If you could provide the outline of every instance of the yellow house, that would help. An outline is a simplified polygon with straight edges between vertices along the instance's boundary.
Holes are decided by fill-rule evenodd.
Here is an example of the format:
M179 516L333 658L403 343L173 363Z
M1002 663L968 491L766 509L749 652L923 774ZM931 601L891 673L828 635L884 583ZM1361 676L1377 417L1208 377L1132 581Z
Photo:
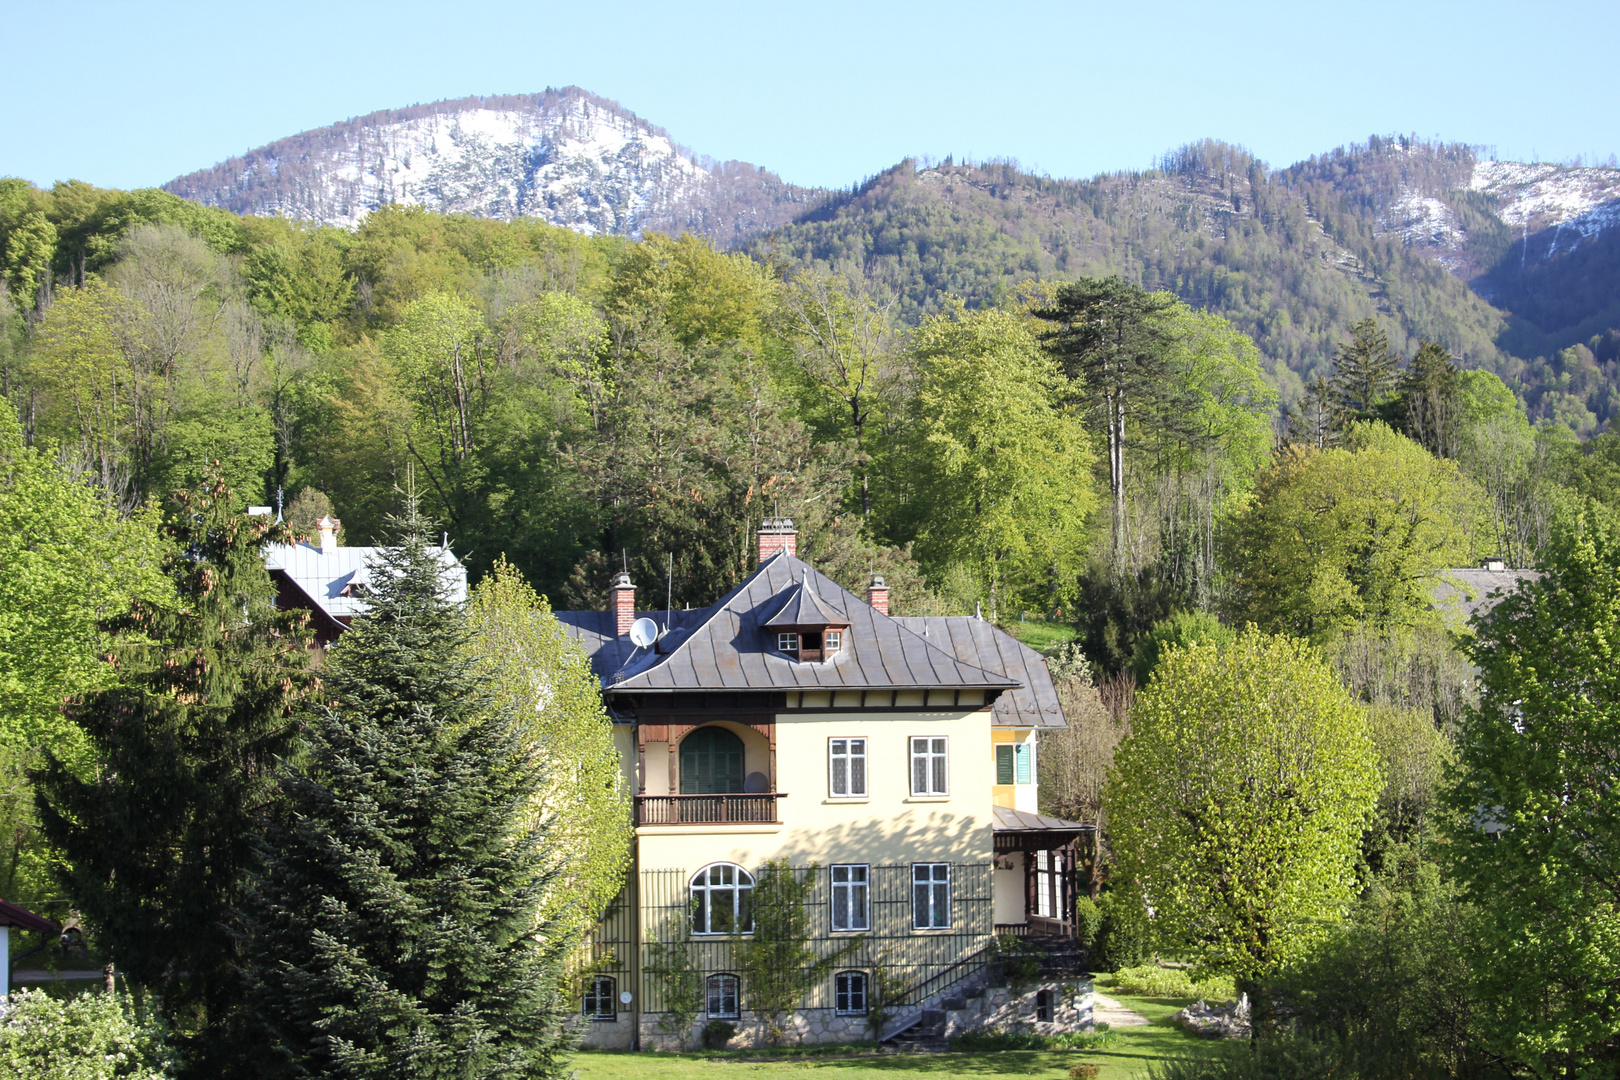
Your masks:
M880 577L858 598L798 558L791 519L765 520L756 571L726 597L701 612L637 612L628 574L614 579L610 611L557 613L592 656L615 727L626 781L635 793L635 845L626 890L598 928L594 967L582 991L586 1045L640 1048L680 1044L694 1034L671 1025L670 982L659 943L676 943L700 978L702 1000L692 1028L717 1018L738 1024L741 1041L761 1037L732 947L753 932L749 898L763 867L777 859L814 874L808 908L815 946L825 953L859 942L809 993L791 1023L806 1041L915 1036L985 1020L1067 1028L1089 1021L1089 988L1061 978L1084 958L1062 946L1072 929L1075 839L1085 827L1038 815L1037 732L1065 724L1040 654L977 617L898 617L888 614L888 591ZM1009 934L1057 943L1034 985L987 990L995 936ZM875 1032L869 1021L880 1005L888 1020Z

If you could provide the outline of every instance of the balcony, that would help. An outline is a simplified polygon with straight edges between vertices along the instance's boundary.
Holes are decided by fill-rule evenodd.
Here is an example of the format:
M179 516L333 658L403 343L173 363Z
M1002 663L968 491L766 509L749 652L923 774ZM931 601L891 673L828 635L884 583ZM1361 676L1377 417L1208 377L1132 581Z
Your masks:
M744 794L636 796L636 826L708 824L779 824L775 801L785 796L782 792L761 794Z

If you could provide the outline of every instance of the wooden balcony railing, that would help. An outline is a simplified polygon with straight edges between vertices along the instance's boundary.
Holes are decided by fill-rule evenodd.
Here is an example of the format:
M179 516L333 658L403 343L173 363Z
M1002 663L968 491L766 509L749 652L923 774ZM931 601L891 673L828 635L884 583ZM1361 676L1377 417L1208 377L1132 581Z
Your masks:
M778 824L776 800L785 796L783 792L762 794L636 796L636 825L641 826L696 824Z

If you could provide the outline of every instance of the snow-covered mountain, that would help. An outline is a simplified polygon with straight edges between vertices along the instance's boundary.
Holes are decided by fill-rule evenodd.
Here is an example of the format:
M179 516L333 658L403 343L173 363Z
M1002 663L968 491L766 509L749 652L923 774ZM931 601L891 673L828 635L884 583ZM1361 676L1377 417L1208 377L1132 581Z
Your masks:
M535 217L583 232L626 235L687 229L706 234L722 246L783 223L822 200L826 192L796 187L749 164L701 159L618 104L573 87L532 95L466 98L379 112L287 138L166 184L165 189L182 197L248 214L276 215L352 228L379 206L396 203L496 219Z

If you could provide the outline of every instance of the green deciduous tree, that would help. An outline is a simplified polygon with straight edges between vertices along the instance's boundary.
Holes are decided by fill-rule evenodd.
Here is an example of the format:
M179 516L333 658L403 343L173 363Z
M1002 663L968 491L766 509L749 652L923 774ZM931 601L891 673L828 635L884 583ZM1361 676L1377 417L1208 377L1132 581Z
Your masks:
M43 830L65 855L61 879L114 961L133 982L162 991L164 1007L192 1030L191 1066L204 1076L229 1067L235 1009L242 1001L241 952L235 910L243 899L255 832L276 795L275 768L298 741L292 710L310 684L310 665L304 613L278 612L260 549L275 531L267 519L236 516L231 493L217 482L185 494L178 504L165 594L137 599L129 613L111 622L116 683L84 696L67 711L90 745L89 764L51 754L40 778Z
M1478 959L1478 989L1487 1004L1497 1049L1539 1076L1611 1076L1620 1057L1620 793L1614 782L1614 748L1620 745L1620 534L1611 523L1583 517L1557 528L1540 561L1545 576L1524 583L1478 622L1467 652L1480 670L1481 700L1461 724L1455 785L1451 792L1451 870L1482 912L1484 943Z
M903 488L885 494L905 497L903 504L890 503L891 540L914 541L918 559L930 573L939 574L952 564L964 565L985 582L992 616L1001 604L1048 608L1065 603L1084 556L1086 520L1096 501L1089 480L1091 455L1078 419L1057 407L1062 385L1055 363L1043 353L1026 318L1001 308L969 313L960 303L920 326L913 338L918 387L907 435Z
M553 841L548 851L558 862L547 870L557 877L540 917L555 925L574 924L574 934L587 934L624 884L632 834L630 799L597 680L584 653L553 614L547 601L535 593L510 564L500 559L472 593L468 610L471 653L491 684L496 706L514 714L523 748L545 779L531 794L525 813L535 825L544 822Z
M1416 625L1434 617L1429 604L1436 569L1470 564L1472 553L1471 533L1480 513L1477 489L1460 475L1455 463L1439 460L1405 437L1378 423L1355 425L1347 435L1345 446L1320 450L1291 446L1258 478L1252 500L1232 522L1224 538L1236 616L1265 628L1323 640L1364 620L1382 631Z
M561 960L579 943L578 920L547 920L560 859L548 821L527 811L544 782L512 707L498 705L491 681L470 654L463 612L447 592L436 532L409 501L399 541L374 562L369 608L327 655L321 703L307 713L308 752L283 778L287 812L264 838L256 890L247 902L256 1016L266 1031L267 1072L359 1078L506 1078L559 1076L569 1004L559 990Z
M1341 915L1354 894L1357 848L1381 784L1363 710L1343 690L1330 667L1302 640L1264 635L1251 628L1225 649L1197 643L1161 656L1153 682L1138 695L1131 714L1131 732L1116 753L1105 796L1119 877L1138 891L1139 902L1151 909L1156 939L1211 969L1233 974L1255 1003L1257 1030L1268 1027L1267 984L1282 964L1300 955L1319 937L1326 922Z

